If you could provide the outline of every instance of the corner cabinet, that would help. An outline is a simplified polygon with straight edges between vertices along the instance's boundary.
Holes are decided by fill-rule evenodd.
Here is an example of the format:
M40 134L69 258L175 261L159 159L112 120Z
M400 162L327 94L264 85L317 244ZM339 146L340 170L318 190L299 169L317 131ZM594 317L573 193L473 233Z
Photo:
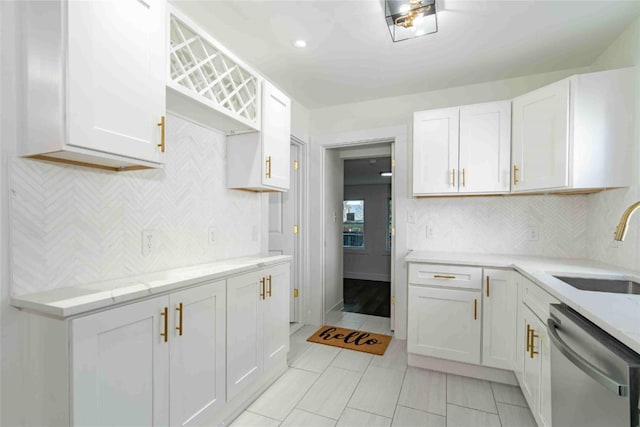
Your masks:
M501 193L508 193L510 189L510 150L511 116L510 101L502 101L435 110L423 111L414 113L413 162L413 196Z
M635 114L633 69L621 69L573 76L513 99L513 124L512 165L513 173L512 192L553 191L585 191L604 188L628 186L632 183L632 168L634 120Z
M290 143L291 121L291 103L289 98L267 81L263 81L262 92L262 123L260 132L227 135L227 187L233 189L239 189L259 192L264 191L288 191L290 183Z
M285 362L289 346L288 328L289 302L289 265L283 265L230 278L227 282L228 329L227 346L227 391L229 400L237 396L265 372Z
M111 1L94 2L56 0L43 2L19 2L21 42L19 50L22 60L22 125L23 139L19 147L19 154L26 157L119 171L146 168L157 168L163 165L164 139L166 45L165 26L165 0L145 0L125 2Z
M507 270L484 269L483 292L482 364L486 366L508 370L513 370L514 353L516 337L517 288L514 278L515 272Z
M225 403L225 281L220 281L80 318L71 321L71 343L73 406L72 425L200 425L212 421Z

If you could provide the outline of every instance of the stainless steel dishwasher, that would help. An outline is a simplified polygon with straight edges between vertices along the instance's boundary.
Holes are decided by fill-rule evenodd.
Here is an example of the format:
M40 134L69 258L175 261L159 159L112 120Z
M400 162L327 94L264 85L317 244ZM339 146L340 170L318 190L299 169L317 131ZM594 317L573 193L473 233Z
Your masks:
M552 423L554 427L640 427L639 395L640 391L640 355L632 351L576 312L563 304L551 304L550 317L547 322L549 336L552 344L550 353L551 379Z

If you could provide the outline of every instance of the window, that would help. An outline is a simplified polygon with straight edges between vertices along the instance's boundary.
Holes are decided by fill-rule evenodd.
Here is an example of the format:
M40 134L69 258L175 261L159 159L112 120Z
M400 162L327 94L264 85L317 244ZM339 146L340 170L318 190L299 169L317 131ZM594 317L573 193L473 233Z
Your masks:
M346 248L364 248L364 200L345 200L343 203L343 246Z

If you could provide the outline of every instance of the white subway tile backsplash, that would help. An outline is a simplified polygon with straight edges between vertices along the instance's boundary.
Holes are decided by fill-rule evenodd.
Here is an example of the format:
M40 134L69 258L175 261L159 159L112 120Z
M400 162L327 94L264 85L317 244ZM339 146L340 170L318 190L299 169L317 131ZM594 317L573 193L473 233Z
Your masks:
M252 239L252 229L260 227L260 195L226 189L225 138L222 134L171 116L167 120L167 147L165 169L117 173L18 158L10 159L10 206L13 294L18 295L74 285L259 253L261 243ZM141 250L141 233L144 228L156 230L157 246L151 254L143 256ZM216 244L209 245L207 231L211 225L217 228Z

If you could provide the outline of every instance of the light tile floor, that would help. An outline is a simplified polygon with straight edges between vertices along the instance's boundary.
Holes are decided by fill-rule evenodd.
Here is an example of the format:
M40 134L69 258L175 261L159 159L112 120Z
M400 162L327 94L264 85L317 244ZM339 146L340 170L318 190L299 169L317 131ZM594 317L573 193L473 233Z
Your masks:
M232 427L265 427L278 426L301 427L329 426L350 427L364 426L369 427L537 427L519 388L506 385L406 366L406 341L393 339L384 356L378 356L305 341L319 326L305 325L290 336L289 369L244 412L232 423ZM332 312L326 319L327 324L380 333L390 334L389 319L352 313Z

